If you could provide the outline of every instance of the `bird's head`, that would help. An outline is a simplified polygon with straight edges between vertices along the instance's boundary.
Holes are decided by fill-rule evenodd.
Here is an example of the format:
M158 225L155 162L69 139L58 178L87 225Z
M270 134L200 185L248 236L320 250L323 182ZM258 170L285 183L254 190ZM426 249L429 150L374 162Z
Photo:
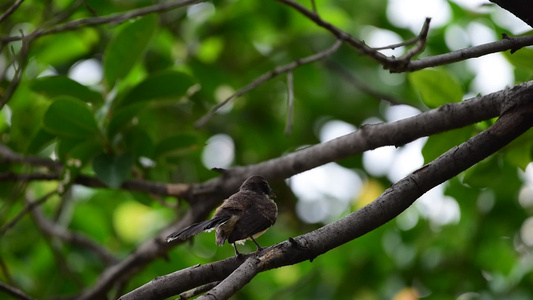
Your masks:
M264 177L256 175L254 175L245 180L243 184L241 185L240 189L241 191L245 190L252 191L269 196L275 198L275 195L273 191Z

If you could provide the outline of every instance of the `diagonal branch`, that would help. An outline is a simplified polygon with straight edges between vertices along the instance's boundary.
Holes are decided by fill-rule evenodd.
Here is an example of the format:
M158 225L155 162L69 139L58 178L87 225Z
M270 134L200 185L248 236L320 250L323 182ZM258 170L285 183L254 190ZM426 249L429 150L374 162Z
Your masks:
M27 295L22 291L14 287L10 286L5 283L1 281L0 282L0 290L6 292L6 293L15 297L17 298L15 299L26 300L32 300L35 299Z
M17 0L13 5L8 8L1 16L0 14L0 23L2 22L6 19L21 5L24 0Z
M333 46L323 51L301 59L292 62L286 65L278 67L274 70L260 76L244 87L240 89L232 95L227 98L220 103L216 105L205 115L195 123L195 127L198 128L204 126L215 114L219 109L234 99L239 97L256 88L265 82L281 74L289 72L301 65L312 63L325 58L336 52L343 43L338 39Z
M358 131L325 143L316 145L282 157L253 165L227 170L227 176L222 176L197 185L192 185L187 195L191 208L183 218L162 231L159 235L139 246L138 250L133 253L117 264L105 270L94 286L86 290L78 299L97 299L112 287L125 273L130 274L132 268L137 271L156 258L166 256L166 252L177 244L168 244L164 242L165 237L171 233L203 219L220 203L221 199L235 192L244 179L253 174L259 174L264 176L269 180L280 180L321 165L325 163L335 161L386 145L401 145L421 137L461 127L498 116L501 110L502 103L523 93L533 93L533 80L509 89L457 103L446 105L410 118L391 123L366 126ZM205 284L225 278L218 277L202 282ZM193 288L189 284L183 291Z
M69 243L81 246L91 251L102 260L105 264L110 265L118 262L118 259L97 243L82 234L72 232L63 227L55 224L46 218L40 209L36 205L32 205L36 202L27 200L31 207L31 212L36 222L43 232L52 237L56 237Z
M509 50L515 51L523 47L533 45L533 35L518 37L508 37L498 41L434 56L424 58L416 60L409 60L421 51L425 45L425 35L427 35L427 27L430 21L426 19L420 34L420 41L401 58L388 57L382 54L375 49L370 47L338 28L322 19L315 13L307 9L302 5L291 0L277 0L292 7L319 26L327 30L335 36L359 51L359 53L366 55L378 62L392 73L410 72L423 69L452 63L478 57L489 54Z
M68 31L76 30L85 27L90 27L105 24L109 24L116 25L124 22L130 19L154 13L159 13L205 1L203 0L181 0L179 1L165 2L129 11L125 13L113 14L108 16L94 17L76 20L55 26L48 29L37 29L25 37L23 36L10 36L1 38L1 42L11 42L25 39L26 38L36 38L51 34Z
M341 219L308 233L270 247L258 253L253 254L243 265L235 270L248 270L249 273L233 276L242 279L237 284L241 285L246 283L255 273L298 263L307 260L312 260L318 256L357 238L379 227L392 220L411 205L421 196L434 187L452 178L501 149L533 126L533 90L522 90L512 99L505 101L501 108L501 116L491 127L475 136L458 146L451 149L439 157L394 184L373 202ZM120 298L122 300L139 299L141 294L143 299L164 299L172 294L178 294L183 291L178 286L174 285L167 288L164 295L157 294L161 287L156 284L146 284ZM217 288L226 290L217 292L215 299L227 299L234 290L234 286L220 284ZM234 266L234 260L228 259L207 265L214 269L225 269L224 267ZM193 278L198 278L202 276L177 277L173 275L183 276L178 271L165 277L165 281L171 278L176 282ZM253 262L250 258L260 261L259 265L249 266ZM204 280L197 280L196 286L204 284ZM230 281L232 276L228 275L226 279Z

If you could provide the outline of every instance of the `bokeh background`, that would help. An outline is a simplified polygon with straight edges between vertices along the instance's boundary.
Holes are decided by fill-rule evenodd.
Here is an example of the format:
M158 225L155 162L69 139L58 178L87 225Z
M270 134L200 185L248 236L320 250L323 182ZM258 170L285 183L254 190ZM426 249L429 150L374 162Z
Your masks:
M287 76L280 75L226 105L202 128L194 129L194 123L210 109L265 72L329 48L335 42L334 37L288 7L276 2L227 0L207 2L135 19L113 26L107 24L44 36L32 42L21 82L7 105L0 112L0 141L18 154L53 158L65 163L75 161L70 171L95 176L109 183L111 188L89 188L75 184L60 196L53 196L40 207L46 216L57 224L90 237L120 259L187 211L186 202L116 189L125 178L136 178L162 182L201 182L220 175L210 169L259 163L351 132L366 124L396 121L444 104L430 100L458 101L500 90L531 79L533 68L533 50L524 48L514 54L500 53L410 74L391 74L376 63L344 45L328 59L293 70L294 107L292 129L286 134L288 97ZM393 221L364 236L308 262L264 272L236 295L234 299L525 299L533 298L533 198L532 131L500 152L426 194ZM491 125L490 121L422 139L397 148L384 147L335 163L330 163L287 179L271 182L281 211L276 225L258 240L263 245L274 244L320 227L373 201L392 183ZM318 15L374 48L397 43L416 37L426 17L432 18L427 46L421 58L499 40L501 33L520 36L532 29L508 12L486 1L403 0L375 1L316 0ZM92 252L43 235L29 214L0 236L0 279L40 299L74 294L95 282L105 266ZM213 233L196 236L194 241L169 251L169 261L157 260L128 281L126 292L159 276L193 265L219 260L233 255L232 246L216 247ZM53 22L57 16L80 1L66 0L26 0L0 27L1 36L25 34ZM25 199L34 200L62 185L57 181L0 182L0 226L13 219L25 206ZM147 0L124 1L94 0L73 10L66 20L108 15L155 4ZM16 75L16 64L10 64L22 48L21 42L11 42L0 52L0 92L5 92ZM1 172L30 173L40 170L23 164L2 163ZM405 46L382 52L401 57ZM435 82L431 90L419 88L426 78ZM78 129L75 119L88 116L90 120ZM0 11L4 11L12 2L0 1ZM241 251L253 251L255 246L246 244ZM387 95L387 100L374 96L377 92Z

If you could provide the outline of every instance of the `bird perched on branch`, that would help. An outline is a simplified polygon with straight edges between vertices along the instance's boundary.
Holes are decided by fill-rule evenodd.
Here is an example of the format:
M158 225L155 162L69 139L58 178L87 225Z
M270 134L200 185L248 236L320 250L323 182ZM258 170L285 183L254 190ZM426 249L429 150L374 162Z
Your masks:
M233 245L236 257L240 255L235 244L243 244L247 239L251 239L256 245L258 251L263 249L255 239L262 234L275 223L277 216L277 204L272 200L275 196L268 183L262 176L251 176L242 184L238 192L234 194L224 201L222 205L218 207L212 219L198 223L193 224L183 229L168 236L165 241L170 242L177 239L184 240L202 232L208 232L216 229L216 245L223 246L225 241Z

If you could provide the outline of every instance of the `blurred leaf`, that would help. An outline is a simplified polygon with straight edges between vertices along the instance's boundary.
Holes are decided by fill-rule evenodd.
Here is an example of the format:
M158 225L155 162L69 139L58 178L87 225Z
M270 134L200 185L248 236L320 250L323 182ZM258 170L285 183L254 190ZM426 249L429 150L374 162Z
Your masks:
M124 127L145 107L145 103L139 103L127 106L118 110L114 114L108 126L108 137L113 137Z
M465 127L463 128L455 129L451 131L429 136L429 137L424 146L422 152L424 159L424 165L432 161L445 152L458 145L464 142L469 138L470 138L473 132L471 127Z
M68 97L60 96L50 106L46 112L43 121L43 125L45 130L60 137L79 139L83 139L98 134L98 128L92 112L86 104L78 100Z
M147 47L150 40L157 28L158 18L152 14L139 19L123 28L108 45L104 55L104 75L109 87L114 86L116 80L121 79L127 75L136 63L138 63Z
M103 104L103 99L101 94L65 76L47 76L34 79L31 83L30 86L33 91L44 94L48 97L51 98L58 96L70 96L83 101L95 104Z
M530 70L531 71L533 71L533 62L531 58L532 56L533 58L533 49L527 48L526 49L525 47L520 49L512 54L508 51L503 52L504 57L514 66L520 69L522 68L526 68Z
M103 183L112 188L119 188L122 184L128 177L131 171L131 168L134 162L133 156L130 154L123 154L115 156L104 153L102 153L93 158L93 169L97 176Z
M82 166L86 163L97 153L101 151L102 146L98 140L94 139L84 139L82 140L78 139L60 138L58 141L57 150L57 154L63 161L67 161L70 159L76 159L80 161Z
M135 127L132 129L127 131L124 135L124 139L125 147L136 157L145 157L150 158L153 156L154 148L154 144L151 138L146 131L141 128Z
M54 140L55 136L51 134L42 128L40 128L32 138L25 152L27 154L34 154L38 153L41 149Z
M408 78L411 84L418 92L424 103L431 108L435 108L448 103L459 102L462 100L463 95L463 91L459 83L448 73L440 69L427 69L408 74Z
M469 169L465 171L465 175L463 179L463 183L467 184L473 187L479 188L483 188L493 186L494 182L498 182L500 178L500 169L498 165L498 159L493 156L482 161Z
M94 29L89 28L85 28L76 32L66 32L45 36L37 40L32 48L31 52L34 52L37 60L44 65L48 65L61 64L79 58L89 52L90 52L93 45L98 42L98 37Z
M193 134L179 134L174 136L167 138L161 141L156 145L154 153L154 157L159 157L165 155L179 155L184 154L194 149L196 149L199 143L197 136Z
M131 90L120 103L119 106L126 106L149 100L168 98L177 100L186 95L187 90L195 83L191 76L182 72L171 70L167 70L150 76Z

